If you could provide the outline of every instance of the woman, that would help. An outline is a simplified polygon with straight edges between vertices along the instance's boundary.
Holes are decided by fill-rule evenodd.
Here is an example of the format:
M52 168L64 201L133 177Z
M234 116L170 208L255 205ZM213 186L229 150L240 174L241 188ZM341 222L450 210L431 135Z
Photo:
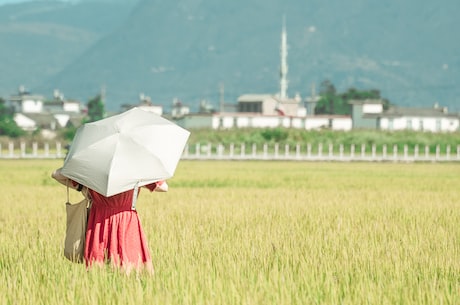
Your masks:
M108 262L115 266L123 268L128 273L133 269L140 270L144 269L150 273L153 273L153 266L145 235L141 226L139 217L136 210L132 209L132 202L134 190L127 191L108 197L106 197L93 190L89 189L88 190L92 200L92 206L89 214L84 255L86 266L90 267L94 264L99 265L103 265ZM61 174L60 169L52 173L52 178L64 185L66 185L81 192L84 187L76 182L67 178ZM169 190L166 181L159 181L145 186L151 192L156 191L165 192Z

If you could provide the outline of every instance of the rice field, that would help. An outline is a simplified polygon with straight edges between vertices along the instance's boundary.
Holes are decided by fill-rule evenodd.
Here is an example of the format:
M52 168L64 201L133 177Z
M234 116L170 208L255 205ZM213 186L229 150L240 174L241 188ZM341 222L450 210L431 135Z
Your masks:
M180 161L175 177L169 180L169 193L141 193L137 206L154 260L155 275L137 274L126 275L110 268L86 270L83 265L70 263L62 255L65 224L66 189L50 178L51 171L62 165L62 160L0 160L0 283L0 304L306 304L460 304L460 163L337 163L245 161ZM80 194L72 192L71 200L80 200Z

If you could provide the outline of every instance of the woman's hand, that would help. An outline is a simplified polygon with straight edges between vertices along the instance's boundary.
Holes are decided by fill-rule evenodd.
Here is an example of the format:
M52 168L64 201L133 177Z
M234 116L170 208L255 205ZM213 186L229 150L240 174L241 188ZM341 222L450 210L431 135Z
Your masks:
M84 186L79 184L61 174L61 168L59 168L52 173L51 177L60 183L73 189L80 191L84 188Z
M69 187L72 187L71 183L69 183L69 180L69 179L61 174L61 168L59 168L52 173L51 177L60 183L64 185L69 185Z
M167 192L169 188L169 187L165 180L156 182L157 185L155 189L154 190L154 191L159 192Z

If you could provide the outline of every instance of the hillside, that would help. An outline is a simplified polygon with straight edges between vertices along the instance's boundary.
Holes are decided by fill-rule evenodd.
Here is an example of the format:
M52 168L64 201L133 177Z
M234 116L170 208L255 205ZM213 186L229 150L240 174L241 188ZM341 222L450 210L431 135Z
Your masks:
M58 88L70 97L86 100L103 88L107 91L107 108L117 110L120 104L136 102L139 92L151 96L154 103L162 104L168 112L174 97L195 108L203 98L217 106L220 98L219 85L224 84L224 97L227 102L235 102L238 96L245 93L274 93L278 91L280 37L284 16L288 36L289 96L299 93L304 97L310 94L310 87L315 82L317 86L325 79L330 79L339 91L352 87L363 89L379 89L382 96L389 99L392 103L405 106L430 106L437 102L453 111L460 111L459 97L460 90L456 83L460 76L460 63L459 59L460 41L456 39L453 32L460 24L456 14L459 4L454 0L446 0L441 3L424 0L397 1L357 0L342 2L311 0L254 0L249 2L240 0L222 3L209 0L186 0L174 1L142 0L123 14L115 15L107 26L86 28L76 19L89 20L87 9L65 20L73 20L72 30L84 31L79 41L62 43L49 62L47 77L32 68L23 70L26 85L36 92L46 93ZM88 0L77 5L105 5L108 12L117 2L92 2ZM45 54L35 57L46 62ZM63 24L62 29L70 27Z
M122 24L124 19L128 16L133 4L113 3L108 7L107 3L93 2L86 2L82 4L74 4L55 1L34 1L18 4L13 4L0 6L0 39L1 43L0 54L0 96L6 97L17 92L17 88L21 85L37 93L50 97L55 86L50 85L48 89L42 91L37 89L40 84L47 83L48 79L57 75L94 45L96 42Z

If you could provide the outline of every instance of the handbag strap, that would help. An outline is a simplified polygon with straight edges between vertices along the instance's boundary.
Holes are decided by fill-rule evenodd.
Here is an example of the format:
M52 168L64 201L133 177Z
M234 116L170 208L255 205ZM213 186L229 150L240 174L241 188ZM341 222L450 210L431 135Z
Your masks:
M82 191L83 196L87 199L88 202L88 206L86 207L91 207L92 203L92 199L90 193L89 194L89 189L86 187L84 187ZM70 203L69 190L69 184L68 186L69 179L67 179L66 182L67 201L67 203Z
M69 190L68 179L66 179L66 183L67 195L67 203L71 202L70 201L69 196Z
M85 198L86 198L88 203L87 206L89 208L91 207L92 203L92 198L88 188L87 187L83 187L82 193Z

